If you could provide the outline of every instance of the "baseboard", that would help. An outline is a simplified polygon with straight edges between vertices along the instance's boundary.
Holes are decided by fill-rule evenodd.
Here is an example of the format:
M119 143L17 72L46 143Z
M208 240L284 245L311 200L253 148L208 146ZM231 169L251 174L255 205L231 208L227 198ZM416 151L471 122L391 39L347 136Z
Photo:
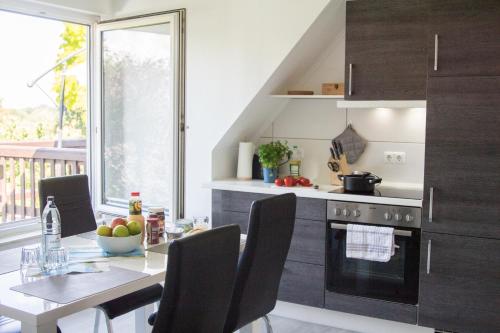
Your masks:
M284 317L342 329L362 333L383 333L387 332L410 333L434 333L434 329L380 319L351 314L301 305L279 301L271 314Z

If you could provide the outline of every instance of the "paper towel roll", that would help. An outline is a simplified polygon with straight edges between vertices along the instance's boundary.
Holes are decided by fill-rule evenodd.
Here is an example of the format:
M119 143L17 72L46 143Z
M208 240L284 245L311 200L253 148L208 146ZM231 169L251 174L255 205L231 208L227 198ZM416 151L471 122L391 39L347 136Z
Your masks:
M239 145L238 163L237 170L237 178L241 180L252 180L252 167L254 151L254 146L252 142L240 142Z

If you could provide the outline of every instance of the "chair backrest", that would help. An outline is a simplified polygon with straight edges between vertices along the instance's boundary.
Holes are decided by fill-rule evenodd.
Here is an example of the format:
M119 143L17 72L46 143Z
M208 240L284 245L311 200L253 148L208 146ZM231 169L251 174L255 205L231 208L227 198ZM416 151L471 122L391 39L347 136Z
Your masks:
M236 281L230 308L224 332L233 332L251 322L269 313L276 305L278 290L285 262L289 249L294 228L296 207L296 194L289 193L260 200L253 202L250 213L248 231L245 249L239 261Z
M87 175L72 175L74 176L55 177L43 179L39 181L39 189L40 209L42 214L48 196L54 196L56 205L61 215L61 237L67 237L86 232L92 231L96 229L96 222L91 203L88 179Z
M153 329L153 333L205 333L209 332L216 333L222 332L231 300L236 273L240 244L240 228L236 225L228 225L174 241L169 245L167 270L165 286Z

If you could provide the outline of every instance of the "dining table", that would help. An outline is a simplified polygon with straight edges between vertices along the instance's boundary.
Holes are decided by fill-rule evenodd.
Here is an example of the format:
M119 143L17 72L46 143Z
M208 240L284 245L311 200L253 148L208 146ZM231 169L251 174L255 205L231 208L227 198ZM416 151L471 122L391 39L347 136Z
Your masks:
M137 279L118 285L108 289L88 290L88 294L78 299L72 300L67 303L60 303L10 289L25 283L23 277L19 270L8 272L0 275L0 316L5 316L20 321L22 333L56 333L58 319L87 309L158 283L164 283L166 274L168 258L168 242L163 244L156 245L160 250L154 251L155 248L145 246L144 256L107 256L106 261L110 268L123 269L130 271L141 273ZM62 244L66 249L92 247L98 247L94 238L87 235L77 235L62 239ZM141 333L150 331L151 327L147 324L146 316L153 311L153 304L152 305L135 310L135 332ZM244 246L245 235L242 235L241 250ZM22 250L20 249L7 250L11 253ZM34 279L45 279L49 277L40 277ZM90 275L100 273L81 273Z

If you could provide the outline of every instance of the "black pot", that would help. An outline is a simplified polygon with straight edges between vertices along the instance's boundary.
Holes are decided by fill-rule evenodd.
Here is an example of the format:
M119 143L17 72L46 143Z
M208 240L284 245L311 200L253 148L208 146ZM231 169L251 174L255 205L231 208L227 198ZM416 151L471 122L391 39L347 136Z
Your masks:
M354 193L373 193L375 189L375 184L380 183L383 179L369 172L354 172L349 175L338 175L338 178L343 181L344 191Z

